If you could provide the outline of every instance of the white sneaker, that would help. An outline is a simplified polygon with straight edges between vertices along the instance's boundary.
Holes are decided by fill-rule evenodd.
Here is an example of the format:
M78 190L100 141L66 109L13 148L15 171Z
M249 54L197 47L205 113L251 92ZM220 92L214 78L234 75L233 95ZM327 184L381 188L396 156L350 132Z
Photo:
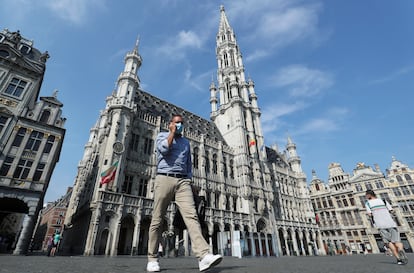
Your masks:
M218 264L222 261L222 256L220 255L206 254L199 262L199 268L200 272L201 272L205 271Z
M156 261L151 261L147 263L147 272L158 272L160 271L160 267L158 262Z

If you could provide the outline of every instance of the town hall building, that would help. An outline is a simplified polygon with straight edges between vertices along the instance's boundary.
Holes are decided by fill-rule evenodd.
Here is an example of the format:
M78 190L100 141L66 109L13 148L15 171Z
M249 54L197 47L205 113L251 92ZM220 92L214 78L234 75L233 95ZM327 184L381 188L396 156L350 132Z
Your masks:
M233 30L228 21L223 7L221 7L218 32L216 37L217 71L217 82L212 82L209 88L211 113L209 121L176 105L163 100L142 89L141 83L137 73L142 64L138 43L125 57L125 67L118 77L116 89L106 100L106 104L91 132L80 162L65 220L65 227L61 251L74 254L95 255L147 255L148 231L152 212L154 179L156 174L156 157L154 143L157 133L168 130L168 125L172 114L181 114L185 122L184 136L189 139L192 151L193 182L207 202L205 235L213 252L235 256L264 256L325 254L307 187L307 183L294 142L288 137L286 150L266 146L262 128L259 100L252 79L246 78L242 55ZM176 208L172 203L166 215L163 236L165 240L183 244L186 255L191 252L187 232L179 230L173 225ZM112 172L110 183L101 183L102 177Z

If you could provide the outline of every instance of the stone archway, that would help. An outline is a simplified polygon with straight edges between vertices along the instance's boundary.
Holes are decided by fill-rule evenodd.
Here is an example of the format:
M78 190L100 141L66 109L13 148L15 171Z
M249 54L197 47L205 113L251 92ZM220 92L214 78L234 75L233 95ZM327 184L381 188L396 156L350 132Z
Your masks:
M278 234L281 247L281 252L282 256L284 256L288 255L286 247L286 243L284 235L284 232L282 228L281 227L278 231Z
M212 246L213 252L214 254L221 253L222 250L219 249L219 241L220 225L218 223L214 223L213 227L212 242Z
M258 233L262 232L264 233L266 229L266 225L267 227L266 221L262 218L260 218L257 222L256 226L257 232L260 232Z
M135 225L134 224L134 220L132 216L128 216L122 219L118 241L118 251L117 255L130 255L132 250L132 245L134 230Z
M137 254L140 255L147 255L148 253L148 244L149 228L151 221L152 220L148 217L145 217L141 222L140 229L138 247Z
M22 228L23 222L25 218L29 213L29 208L27 204L23 201L17 198L0 198L0 237L3 238L0 247L0 253L11 253L13 249L22 234L19 234ZM22 248L28 248L31 236L31 232L28 231L26 234L27 238L21 238L26 242L27 246L26 245ZM24 251L22 252L27 252L27 249Z
M106 248L110 234L109 230L107 228L102 231L98 247L98 251L97 255L104 255L106 252ZM108 254L110 251L109 249Z

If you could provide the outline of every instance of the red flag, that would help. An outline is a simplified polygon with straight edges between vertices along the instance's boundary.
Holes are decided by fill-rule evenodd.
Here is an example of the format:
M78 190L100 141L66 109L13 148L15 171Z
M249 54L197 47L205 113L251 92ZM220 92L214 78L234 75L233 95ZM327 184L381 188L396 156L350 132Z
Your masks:
M112 182L115 178L117 168L118 164L118 162L117 160L114 164L105 171L101 173L101 181L100 183L101 185Z
M318 214L315 213L315 220L318 225L319 223L319 218Z
M249 147L252 146L254 146L256 144L256 140L255 139L251 139L249 142Z

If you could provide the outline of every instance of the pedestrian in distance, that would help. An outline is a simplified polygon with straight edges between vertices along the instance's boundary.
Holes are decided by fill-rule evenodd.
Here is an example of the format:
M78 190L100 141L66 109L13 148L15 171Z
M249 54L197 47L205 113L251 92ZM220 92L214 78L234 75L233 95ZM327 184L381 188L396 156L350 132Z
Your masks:
M375 193L371 190L366 190L366 198L367 200L365 204L367 213L372 219L374 224L379 230L379 232L384 242L388 247L396 258L399 265L404 265L408 263L408 259L406 255L402 244L400 238L400 234L397 228L397 225L392 216L394 212L390 204L384 200L377 198Z
M60 241L62 238L61 233L60 235L60 231L56 231L54 235L53 236L53 243L51 251L50 256L54 257L59 246Z
M191 185L192 171L190 142L182 135L183 129L183 116L175 114L172 117L169 124L169 132L163 132L159 133L156 139L157 165L157 173L154 184L154 198L152 219L149 230L147 272L160 272L158 252L158 248L161 236L161 226L169 204L174 199L179 210L182 216L189 233L193 252L199 261L199 271L205 271L221 262L223 256L210 254L209 245L203 237L195 206Z
M50 256L53 245L54 236L52 235L50 236L49 237L47 243L47 256Z

